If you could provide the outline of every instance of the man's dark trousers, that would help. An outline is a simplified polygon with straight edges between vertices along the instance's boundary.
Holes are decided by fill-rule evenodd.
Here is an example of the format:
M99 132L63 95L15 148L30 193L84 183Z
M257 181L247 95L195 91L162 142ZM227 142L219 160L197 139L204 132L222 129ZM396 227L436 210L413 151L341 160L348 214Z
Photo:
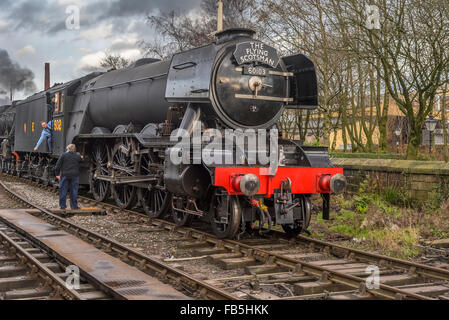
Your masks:
M67 206L66 203L67 192L69 191L70 193L70 205L71 209L78 209L78 205L77 203L79 183L79 177L71 177L61 176L60 183L59 203L61 209L66 209Z
M47 144L48 150L51 154L52 150L52 138L51 136L47 138Z

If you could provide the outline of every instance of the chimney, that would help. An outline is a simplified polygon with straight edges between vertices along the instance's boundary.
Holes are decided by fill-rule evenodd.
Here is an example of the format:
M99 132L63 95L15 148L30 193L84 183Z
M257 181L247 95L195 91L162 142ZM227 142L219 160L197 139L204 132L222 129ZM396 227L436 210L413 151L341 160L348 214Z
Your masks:
M48 90L50 87L50 63L45 63L45 82L44 86L45 90Z

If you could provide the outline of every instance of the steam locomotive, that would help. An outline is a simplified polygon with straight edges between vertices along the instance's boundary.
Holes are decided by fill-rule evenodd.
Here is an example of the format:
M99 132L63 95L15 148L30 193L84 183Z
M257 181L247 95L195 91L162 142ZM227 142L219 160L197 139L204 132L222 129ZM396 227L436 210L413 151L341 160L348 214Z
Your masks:
M318 106L317 81L314 63L302 54L280 58L275 48L254 39L254 32L246 29L229 29L216 34L216 41L208 45L176 54L169 60L141 59L130 68L102 73L95 73L61 84L0 109L1 170L51 185L57 182L53 170L57 159L64 151L67 144L74 143L85 160L82 165L80 184L88 186L96 200L104 201L112 197L119 207L129 209L139 205L152 218L171 216L178 225L187 225L195 218L208 222L219 238L232 238L244 232L265 232L277 223L289 234L296 235L308 228L311 214L310 194L321 194L323 199L323 216L328 219L330 194L342 192L347 184L342 169L332 167L326 148L306 146L300 141L283 139L278 129L279 120L285 109L313 109ZM53 121L52 151L44 144L34 153L33 148L41 133L41 121ZM50 100L54 95L57 99L52 107Z

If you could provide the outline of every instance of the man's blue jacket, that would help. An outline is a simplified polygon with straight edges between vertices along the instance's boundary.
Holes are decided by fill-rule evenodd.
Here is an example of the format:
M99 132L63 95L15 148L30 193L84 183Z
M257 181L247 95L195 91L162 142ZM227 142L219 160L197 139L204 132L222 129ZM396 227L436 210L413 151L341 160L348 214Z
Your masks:
M51 138L52 133L53 129L53 121L49 121L47 124L47 128L43 129L39 140L36 145L35 148L39 148L39 147L45 139L50 138Z

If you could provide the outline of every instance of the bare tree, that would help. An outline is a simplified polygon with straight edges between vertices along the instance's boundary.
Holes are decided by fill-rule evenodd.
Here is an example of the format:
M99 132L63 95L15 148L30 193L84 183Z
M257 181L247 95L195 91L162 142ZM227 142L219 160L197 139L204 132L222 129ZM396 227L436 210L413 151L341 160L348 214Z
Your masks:
M319 108L317 112L296 112L285 116L283 125L288 132L298 132L301 138L305 138L309 123L317 139L335 149L337 132L341 128L344 150L351 142L352 150L375 152L374 135L379 133L379 150L384 153L387 148L389 104L391 97L407 119L408 159L416 158L425 119L432 110L436 92L444 85L443 76L449 70L449 13L447 0L361 0L229 0L224 2L225 16L224 27L251 27L259 32L258 38L275 46L283 55L303 52L315 62L319 78ZM148 22L156 29L158 36L150 43L141 43L151 57L166 58L176 52L182 51L208 43L214 38L210 36L216 29L216 0L203 0L200 14L194 17L173 12L148 17ZM372 28L366 6L375 4L380 14L380 29ZM292 129L292 120L295 124L296 129ZM330 141L332 131L335 139Z
M113 69L121 69L129 67L133 62L129 59L124 58L124 57L119 54L115 54L110 52L106 52L106 56L101 60L100 65L102 68Z
M441 114L443 134L443 144L444 150L443 154L445 162L449 162L448 138L447 117L447 101L449 90L449 78L447 73L445 76L446 82L441 92L440 96Z
M257 13L259 26L258 30L263 30L265 39L270 42L284 54L294 54L301 52L311 57L316 66L319 78L319 112L323 117L322 122L318 121L323 128L318 132L323 144L330 146L330 135L333 130L332 118L338 111L337 101L342 93L342 82L343 78L339 76L345 69L344 57L338 51L330 50L339 41L339 36L327 20L322 0L287 0L283 1L273 0L262 1Z
M407 152L407 159L416 159L421 141L422 130L425 119L433 109L433 102L437 91L443 83L442 79L449 66L449 27L446 21L448 8L446 0L431 0L427 1L407 0L381 0L375 2L382 19L379 30L367 23L368 15L365 8L372 1L364 0L330 0L333 7L329 21L333 21L335 28L339 29L341 34L345 35L342 48L348 48L361 59L373 65L377 70L378 75L383 78L389 94L395 101L401 111L408 119L410 130Z
M163 59L167 58L177 52L180 52L209 43L213 40L213 34L216 30L217 26L217 0L203 0L201 6L201 11L198 19L185 14L180 14L174 11L167 12L160 15L147 16L148 23L155 29L157 34L155 38L148 42L141 41L140 45L144 49L147 56ZM224 19L223 24L225 29L229 28L242 27L250 28L253 27L252 20L255 0L228 0L224 2Z

